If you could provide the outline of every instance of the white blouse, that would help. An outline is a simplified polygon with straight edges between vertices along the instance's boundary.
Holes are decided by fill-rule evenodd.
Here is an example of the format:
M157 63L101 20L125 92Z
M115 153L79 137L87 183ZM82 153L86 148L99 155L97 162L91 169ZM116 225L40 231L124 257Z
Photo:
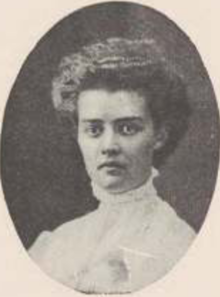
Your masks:
M85 216L66 223L62 225L52 232L43 231L28 252L38 265L53 278L78 291L89 293L127 293L136 291L155 281L167 273L184 254L195 237L195 232L186 222L179 218L173 209L166 202L159 198L153 184L153 180L157 173L154 168L151 178L139 188L123 194L110 194L92 183L94 195L101 202L98 209Z

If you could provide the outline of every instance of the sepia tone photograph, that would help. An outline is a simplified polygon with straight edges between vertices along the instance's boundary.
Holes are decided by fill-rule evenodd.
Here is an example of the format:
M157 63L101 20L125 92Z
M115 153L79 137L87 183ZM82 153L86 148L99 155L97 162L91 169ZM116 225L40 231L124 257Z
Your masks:
M204 223L213 195L216 183L219 159L219 115L215 93L207 70L195 45L176 23L163 13L145 5L129 2L106 2L86 6L71 13L53 26L39 41L23 63L10 92L4 115L1 136L1 172L2 186L7 207L20 241L30 257L48 276L71 289L86 294L120 294L133 293L145 288L165 276L187 253Z

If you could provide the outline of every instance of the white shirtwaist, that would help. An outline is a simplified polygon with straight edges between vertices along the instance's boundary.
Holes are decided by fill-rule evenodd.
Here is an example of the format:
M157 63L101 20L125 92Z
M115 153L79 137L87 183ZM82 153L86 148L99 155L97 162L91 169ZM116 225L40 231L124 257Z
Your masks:
M166 202L159 198L153 184L153 179L157 174L154 168L151 178L143 185L137 189L121 194L109 194L92 183L94 195L101 202L98 209L85 216L66 223L62 225L52 232L43 231L28 252L39 266L53 278L78 291L89 293L126 293L138 290L155 281L167 273L184 254L195 237L195 232L186 222L179 218L173 209Z

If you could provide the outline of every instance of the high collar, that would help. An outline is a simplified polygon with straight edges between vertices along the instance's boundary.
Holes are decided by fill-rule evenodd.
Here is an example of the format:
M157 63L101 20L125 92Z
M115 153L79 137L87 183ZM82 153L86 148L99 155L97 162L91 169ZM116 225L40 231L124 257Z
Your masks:
M122 193L110 193L103 189L93 182L91 183L94 196L103 204L114 205L118 205L126 203L130 203L149 199L152 197L157 197L157 192L154 186L153 182L154 178L158 176L158 171L154 168L152 168L151 174L147 181L139 187L129 191Z

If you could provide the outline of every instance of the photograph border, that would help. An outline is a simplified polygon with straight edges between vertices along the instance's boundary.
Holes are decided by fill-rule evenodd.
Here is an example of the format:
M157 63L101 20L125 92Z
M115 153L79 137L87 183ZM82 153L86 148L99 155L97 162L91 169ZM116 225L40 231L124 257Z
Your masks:
M73 1L59 3L40 1L33 3L23 0L16 4L11 0L3 4L1 23L2 48L0 77L1 81L0 122L2 123L5 107L9 94L24 61L44 34L50 30L56 23L75 10L91 4L102 3L111 1ZM142 296L157 297L162 296L177 297L196 295L204 297L208 294L213 297L219 296L220 290L218 276L220 272L219 262L220 236L218 226L220 222L220 202L218 198L220 191L220 179L218 175L217 184L211 205L201 231L185 257L163 278L141 291L132 294ZM37 296L58 297L81 296L83 295L58 283L42 272L36 264L31 261L16 232L3 197L2 189L0 189L0 241L2 242L0 258L1 263L0 272L0 295L6 297L33 297ZM146 5L163 13L180 26L196 45L210 76L217 98L220 96L220 87L218 81L220 70L216 61L218 61L219 44L216 37L220 22L218 15L220 4L215 0L205 1L200 0L195 3L188 0L182 3L172 0L166 1L151 0L147 1L131 1L135 3Z

